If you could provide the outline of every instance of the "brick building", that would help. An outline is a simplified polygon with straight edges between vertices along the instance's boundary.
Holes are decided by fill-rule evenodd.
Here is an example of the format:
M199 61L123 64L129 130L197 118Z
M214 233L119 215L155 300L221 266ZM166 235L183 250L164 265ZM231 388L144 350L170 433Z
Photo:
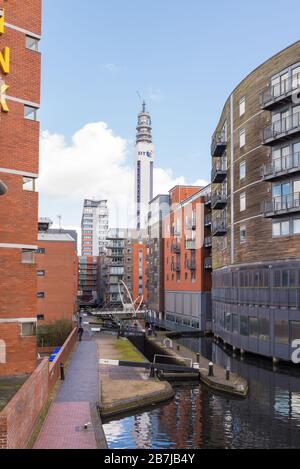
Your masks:
M1 90L0 109L0 179L7 188L7 193L1 197L0 208L0 339L1 346L0 367L0 375L11 375L21 373L31 373L36 365L36 343L35 330L37 313L36 302L36 287L37 283L35 259L37 244L38 195L35 189L35 182L38 176L39 156L39 135L40 127L36 117L40 99L40 74L41 58L38 48L41 31L41 0L0 0L0 86Z
M165 318L169 328L211 330L211 244L207 241L210 237L210 226L205 223L206 217L209 213L210 195L210 186L204 189L193 186L176 186L170 192L170 214L163 220L164 252L164 278L165 300Z
M38 324L50 323L57 320L64 319L72 322L73 315L77 312L78 261L76 245L76 241L67 233L52 233L51 230L48 232L40 232L38 238L38 252L36 256L37 282L37 314Z
M148 299L147 278L148 280L147 271L148 264L147 257L147 246L145 242L141 241L141 242L133 244L132 249L132 296L134 301L139 297L143 297L143 304L148 304Z

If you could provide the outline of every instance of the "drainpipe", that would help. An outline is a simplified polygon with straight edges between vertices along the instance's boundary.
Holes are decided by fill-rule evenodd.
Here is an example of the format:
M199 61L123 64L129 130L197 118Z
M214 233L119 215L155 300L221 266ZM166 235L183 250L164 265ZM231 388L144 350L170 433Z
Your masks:
M0 179L0 196L4 195L7 191L7 187Z

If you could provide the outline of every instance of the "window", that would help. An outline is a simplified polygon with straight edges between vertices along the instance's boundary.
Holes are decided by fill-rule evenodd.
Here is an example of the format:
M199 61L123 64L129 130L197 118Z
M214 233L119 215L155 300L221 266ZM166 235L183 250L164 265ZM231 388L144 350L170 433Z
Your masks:
M38 316L37 314L37 320L39 321L43 321L44 319L44 315L43 314L39 314Z
M240 210L241 212L246 210L246 193L244 192L240 194Z
M33 51L38 51L39 49L39 41L38 39L28 35L26 35L26 48Z
M283 221L279 222L273 222L273 229L272 227L273 233L273 237L289 236L290 232L290 222L288 221Z
M45 270L38 270L37 272L37 276L40 277L44 277L45 275Z
M33 106L24 105L24 115L25 119L35 121L39 120L38 119L38 108L32 107Z
M300 322L298 321L291 321L290 325L291 327L291 341L298 340L300 340Z
M243 162L241 163L240 164L239 170L240 174L240 180L241 180L245 179L246 173L246 162Z
M35 255L34 257L35 251L31 250L23 249L22 252L22 264L34 264L35 262Z
M244 225L243 224L240 228L240 242L241 244L246 242L246 226Z
M32 322L21 323L21 336L25 337L29 337L37 335L36 334L36 324Z
M233 333L238 333L238 316L237 314L233 314L232 317L232 329Z
M245 129L241 129L239 135L239 140L240 148L244 147L246 142L246 134Z
M300 219L294 219L293 222L293 234L300 234Z
M281 344L289 344L289 324L287 320L276 320L275 323L275 342Z
M249 330L248 317L245 316L241 316L240 321L240 332L242 336L248 336L249 334Z
M30 191L35 192L36 189L35 184L35 178L27 177L23 177L23 190L26 191Z
M259 335L259 339L264 341L268 341L270 337L270 327L269 320L264 318L259 318L258 321Z
M245 110L246 104L245 97L242 97L239 101L239 113L240 117L245 114Z
M249 333L250 337L258 338L258 319L254 317L250 317L249 320Z
M37 298L45 298L45 293L43 292L38 292L37 294Z

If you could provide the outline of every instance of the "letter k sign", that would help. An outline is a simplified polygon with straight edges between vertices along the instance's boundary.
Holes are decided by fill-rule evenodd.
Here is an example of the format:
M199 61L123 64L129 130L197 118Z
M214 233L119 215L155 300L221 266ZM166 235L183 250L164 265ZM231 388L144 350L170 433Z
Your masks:
M6 85L4 81L1 78L0 80L0 108L1 108L3 112L9 112L9 109L6 101L6 97L5 94L9 87L9 85Z

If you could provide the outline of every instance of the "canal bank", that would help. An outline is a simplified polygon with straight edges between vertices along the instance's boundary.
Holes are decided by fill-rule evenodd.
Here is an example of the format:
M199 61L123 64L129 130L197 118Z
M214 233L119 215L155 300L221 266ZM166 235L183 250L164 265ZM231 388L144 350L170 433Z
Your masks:
M161 382L154 378L150 378L149 371L142 368L127 366L118 366L118 361L128 361L138 363L147 362L147 359L125 338L118 338L113 334L99 333L96 339L99 361L100 361L99 404L99 410L102 418L106 418L131 411L135 411L148 406L172 399L175 394L174 390L168 382Z
M121 418L115 417L103 426L110 449L154 449L163 450L167 448L171 450L186 449L228 449L299 448L300 434L300 370L296 367L279 367L274 371L269 361L247 357L232 356L231 352L210 339L185 339L184 343L195 351L200 351L222 367L230 360L232 370L249 382L249 393L245 399L236 399L228 395L213 392L210 388L201 383L194 386L176 388L175 398L170 402Z
M189 363L199 365L199 375L200 381L215 391L229 394L233 396L245 398L247 396L249 389L248 382L236 373L230 372L226 378L226 369L215 362L212 371L212 376L210 376L209 365L211 361L199 353L196 353L192 350L181 343L180 344L180 339L175 340L168 337L168 333L159 332L153 336L144 338L146 343L144 346L147 350L147 342L153 350L152 355L155 354L168 356L175 363L185 366ZM173 375L168 378L173 380L177 378ZM166 374L166 379L169 377ZM188 376L185 377L188 381Z

